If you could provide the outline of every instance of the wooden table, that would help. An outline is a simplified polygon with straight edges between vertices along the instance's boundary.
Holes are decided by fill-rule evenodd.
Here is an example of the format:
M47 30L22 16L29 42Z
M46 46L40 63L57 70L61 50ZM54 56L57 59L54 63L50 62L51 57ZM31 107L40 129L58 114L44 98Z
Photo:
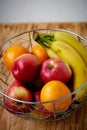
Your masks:
M31 120L25 120L15 116L10 113L1 107L0 108L0 130L36 130L34 129L39 130L87 130L87 102L86 102L83 107L78 110L78 111L74 113L70 116L66 118L59 121L53 122L42 122ZM23 24L0 24L0 43L6 39L7 38L14 35L27 30L38 28L60 28L70 30L75 32L81 35L86 38L87 36L87 23L25 23Z

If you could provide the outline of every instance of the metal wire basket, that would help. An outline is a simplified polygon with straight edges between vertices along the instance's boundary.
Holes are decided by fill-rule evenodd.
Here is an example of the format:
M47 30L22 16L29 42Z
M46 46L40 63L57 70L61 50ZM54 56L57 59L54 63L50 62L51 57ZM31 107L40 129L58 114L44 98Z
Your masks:
M0 105L6 109L10 112L22 118L27 119L34 119L42 121L54 121L59 120L68 116L72 113L78 109L83 105L87 98L87 97L86 93L84 97L80 102L77 102L76 99L75 94L78 93L87 86L87 82L86 82L78 89L74 91L69 95L66 95L66 96L59 99L53 100L46 102L29 102L15 99L6 95L7 86L11 83L14 79L10 71L8 71L4 64L3 60L3 56L6 50L10 47L15 44L18 44L23 46L29 49L31 49L33 44L35 44L34 40L32 38L32 34L35 30L36 31L40 33L49 33L57 31L61 31L69 33L73 35L82 42L85 47L87 47L87 40L79 35L70 31L65 30L61 29L52 28L50 29L36 29L27 31L19 34L7 39L7 40L0 44ZM48 112L45 108L43 110L40 106L44 104L45 103L51 103L53 107L54 106L54 102L58 102L64 98L70 97L68 96L72 96L72 100L70 105L69 107L66 111L62 112L57 112L56 114L55 110L53 113ZM8 108L7 107L5 104L5 99L9 99L8 98L12 100L17 103L24 104L22 105L27 104L26 106L27 108L27 112L19 111L13 111ZM29 103L29 107L27 106ZM60 107L62 106L57 106Z

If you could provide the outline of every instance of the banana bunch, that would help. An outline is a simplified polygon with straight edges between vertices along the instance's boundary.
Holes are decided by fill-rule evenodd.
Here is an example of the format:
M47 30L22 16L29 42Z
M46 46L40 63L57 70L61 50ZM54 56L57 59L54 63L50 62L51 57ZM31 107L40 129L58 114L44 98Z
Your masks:
M87 57L86 59L87 55L87 50L83 45L83 44L78 41L78 40L67 33L65 32L55 32L54 35L54 40L48 40L50 39L46 38L46 34L45 37L42 36L38 38L41 39L43 41L43 45L45 43L49 45L48 49L52 50L52 52L48 55L52 58L57 58L57 56L62 59L66 61L70 66L72 70L73 74L73 89L74 91L80 89L80 90L75 93L75 96L77 101L81 101L86 95L87 89L87 85L84 87L80 87L85 83L87 84ZM54 53L56 55L53 55ZM53 54L52 53L53 51Z

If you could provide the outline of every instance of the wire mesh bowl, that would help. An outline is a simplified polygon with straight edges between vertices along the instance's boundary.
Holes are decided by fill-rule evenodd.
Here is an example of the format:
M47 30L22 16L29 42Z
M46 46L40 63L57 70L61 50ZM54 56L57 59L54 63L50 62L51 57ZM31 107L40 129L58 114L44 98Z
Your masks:
M36 44L32 37L33 32L36 31L40 33L40 34L45 33L52 33L58 31L65 32L69 33L78 39L84 46L85 47L87 47L87 40L79 35L70 31L61 29L52 28L50 29L36 29L27 31L19 34L7 39L7 40L0 44L0 106L4 107L6 109L10 112L22 118L27 119L31 119L43 121L54 121L59 120L68 116L75 111L81 107L85 102L87 98L87 96L86 91L84 97L79 103L76 99L75 93L76 95L76 93L80 94L80 91L87 87L87 82L86 82L76 90L74 91L72 91L72 93L61 98L55 100L51 100L46 102L29 102L16 99L11 97L7 95L6 94L7 86L8 86L14 81L14 77L13 77L11 72L5 67L3 59L3 56L6 50L10 47L16 44L21 45L25 47L30 50L31 50L33 44ZM69 106L66 110L62 112L60 111L56 112L54 108L54 106L55 102L59 102L65 98L71 97L69 96L72 96L72 99ZM6 98L7 99L12 100L12 106L15 107L15 104L18 104L19 108L19 111L18 108L12 109L7 107L5 103ZM42 104L46 104L51 102L53 111L52 113L47 110L48 109L41 107L44 105ZM61 109L62 109L61 107L65 105L65 102L63 102L63 104L59 106L56 106ZM22 106L22 108L20 111L20 106Z

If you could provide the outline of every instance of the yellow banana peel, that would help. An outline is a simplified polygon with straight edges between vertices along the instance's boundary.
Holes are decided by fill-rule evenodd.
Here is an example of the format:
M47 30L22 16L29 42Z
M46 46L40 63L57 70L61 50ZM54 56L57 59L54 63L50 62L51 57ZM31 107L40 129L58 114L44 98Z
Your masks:
M54 33L54 40L58 41L62 41L65 42L74 48L80 55L83 59L86 65L87 65L87 49L80 40L78 36L77 38L70 34L66 32L65 32L58 31Z
M73 89L76 90L82 86L86 81L87 83L87 68L82 58L81 57L74 48L64 42L60 41L56 41L52 43L51 47L61 59L65 60L70 66L72 70L73 74ZM80 101L81 100L85 97L87 89L87 84L86 87L85 87L75 94L76 98L76 99Z

